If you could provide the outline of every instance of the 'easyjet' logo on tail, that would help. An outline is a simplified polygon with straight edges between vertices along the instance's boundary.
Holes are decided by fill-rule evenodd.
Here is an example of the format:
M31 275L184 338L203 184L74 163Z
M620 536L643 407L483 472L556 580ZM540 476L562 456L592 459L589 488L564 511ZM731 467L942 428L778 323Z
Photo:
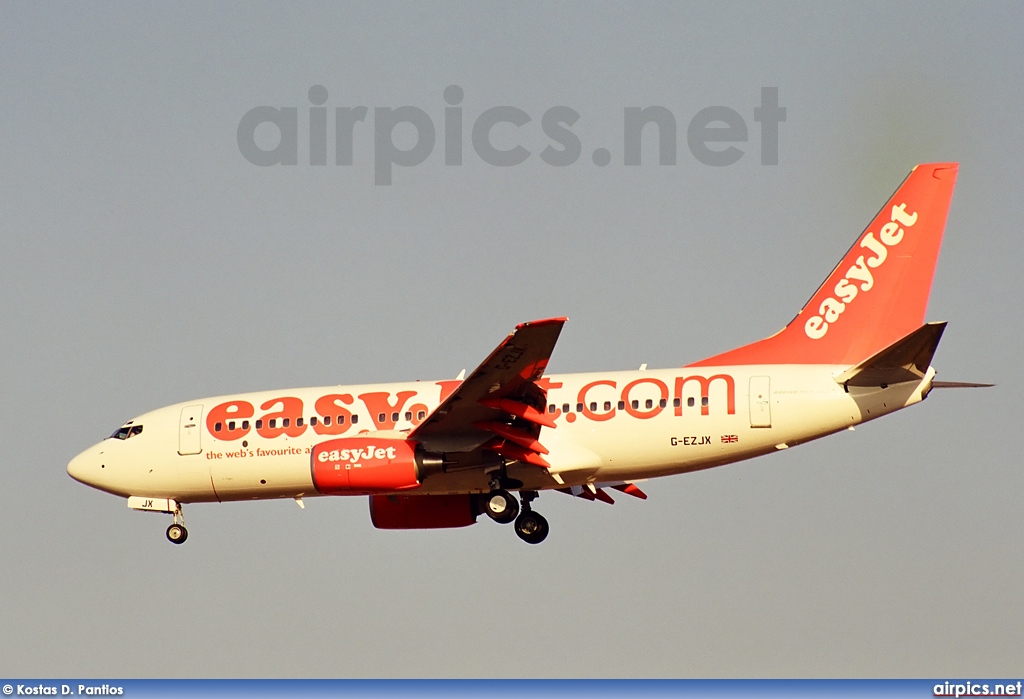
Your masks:
M874 287L874 276L871 270L878 268L886 261L889 247L897 246L904 237L905 230L899 226L909 228L915 224L918 217L917 213L907 213L905 203L892 207L890 222L883 225L877 240L872 232L868 232L860 242L860 246L872 253L872 257L859 256L855 264L849 268L845 276L834 287L833 292L837 298L830 296L822 301L818 310L819 315L815 315L809 318L804 327L805 334L811 339L816 340L823 338L828 331L830 324L836 323L847 307L861 292L869 292Z

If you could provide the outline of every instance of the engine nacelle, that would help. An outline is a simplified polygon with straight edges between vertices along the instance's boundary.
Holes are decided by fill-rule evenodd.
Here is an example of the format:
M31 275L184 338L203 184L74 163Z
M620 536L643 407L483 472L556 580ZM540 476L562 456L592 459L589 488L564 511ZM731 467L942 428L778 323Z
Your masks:
M412 489L420 487L424 478L441 469L441 459L427 454L420 449L418 443L400 439L378 438L365 436L330 440L314 446L311 456L312 480L318 492L325 494L368 494Z
M369 499L369 505L371 520L376 529L427 529L464 527L474 524L479 513L475 496L468 494L444 495L372 495Z

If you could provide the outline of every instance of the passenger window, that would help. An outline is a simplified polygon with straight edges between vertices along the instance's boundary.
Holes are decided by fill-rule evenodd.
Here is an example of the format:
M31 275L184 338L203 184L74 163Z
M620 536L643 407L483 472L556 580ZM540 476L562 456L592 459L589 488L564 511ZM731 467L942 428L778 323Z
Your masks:
M282 421L282 427L287 428L290 426L290 418L283 418Z
M399 414L398 412L394 412L391 416L391 421L394 422L398 422L399 418Z
M242 429L245 430L249 430L250 426L250 424L248 420L244 420L242 423Z
M604 404L604 411L607 412L611 410L611 402L607 400Z
M648 398L645 402L645 408L650 410L653 406L653 400Z
M659 403L659 407L664 409L667 405L667 403L666 399L660 399Z
M407 421L411 421L412 419L412 412L408 410L405 414L405 420Z
M576 412L582 412L583 410L583 403L577 403L576 408Z
M256 429L259 430L263 428L263 420L261 419L257 419L255 425Z
M310 418L310 425L315 427L318 423L318 417L314 416Z
M270 419L269 422L269 428L272 429L276 428L276 419Z
M326 426L330 426L331 424L331 416L324 416L323 420L323 424Z
M631 406L634 410L639 408L639 402L638 400L634 400L632 401L631 402Z
M304 419L302 417L298 417L296 421L296 426L299 427L303 426Z
M234 431L235 429L235 422L230 420L227 427L228 431Z
M352 415L351 418L351 423L354 424L358 423L358 415ZM344 416L341 416L341 422L344 422Z
M220 432L222 428L222 423L218 422L216 422L214 427L214 431L216 432ZM123 439L127 436L128 435L125 435L125 437L119 437ZM117 433L115 433L115 436L117 436Z
M695 405L695 400L693 397L689 397L687 401L688 408L689 407L694 407Z
M555 413L556 409L557 409L555 404L550 404L548 407L548 413L551 414Z
M417 415L417 419L422 420L426 417L426 412L421 410L422 411L418 411Z
M677 408L681 407L681 402L680 398L674 398L673 401L673 407Z
M702 407L707 407L709 403L709 401L708 397L702 397L701 402Z
M569 413L570 411L570 406L568 403L564 403L562 407L562 412L565 413Z
M617 409L620 410L624 410L625 406L625 402L620 400L617 404Z

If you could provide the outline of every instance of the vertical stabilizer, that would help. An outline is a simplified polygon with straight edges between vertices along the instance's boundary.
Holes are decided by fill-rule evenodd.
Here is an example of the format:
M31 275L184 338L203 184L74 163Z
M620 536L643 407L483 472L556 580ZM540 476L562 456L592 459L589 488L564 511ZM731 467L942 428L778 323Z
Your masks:
M690 366L744 364L857 364L911 333L923 324L932 281L957 173L958 163L931 163L916 166L828 277L790 324L773 336L696 363Z

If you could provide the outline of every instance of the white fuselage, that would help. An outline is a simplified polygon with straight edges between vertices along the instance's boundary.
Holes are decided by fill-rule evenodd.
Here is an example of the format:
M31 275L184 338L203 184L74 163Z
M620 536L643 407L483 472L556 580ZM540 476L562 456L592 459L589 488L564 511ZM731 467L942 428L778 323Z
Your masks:
M845 388L834 380L847 366L805 365L747 365L546 376L539 381L547 388L548 411L557 427L541 429L539 440L548 450L549 469L516 462L508 466L508 476L523 481L523 489L539 490L591 484L629 482L713 467L765 454L839 431L923 400L931 388L932 368L923 380L874 389ZM67 471L79 481L116 495L172 499L180 503L317 496L310 471L312 447L325 440L380 432L381 438L398 438L423 421L460 382L440 381L297 389L222 396L173 405L141 415L129 424L143 429L126 439L109 438L85 450L70 463ZM414 493L488 492L488 476L480 469L430 475Z

